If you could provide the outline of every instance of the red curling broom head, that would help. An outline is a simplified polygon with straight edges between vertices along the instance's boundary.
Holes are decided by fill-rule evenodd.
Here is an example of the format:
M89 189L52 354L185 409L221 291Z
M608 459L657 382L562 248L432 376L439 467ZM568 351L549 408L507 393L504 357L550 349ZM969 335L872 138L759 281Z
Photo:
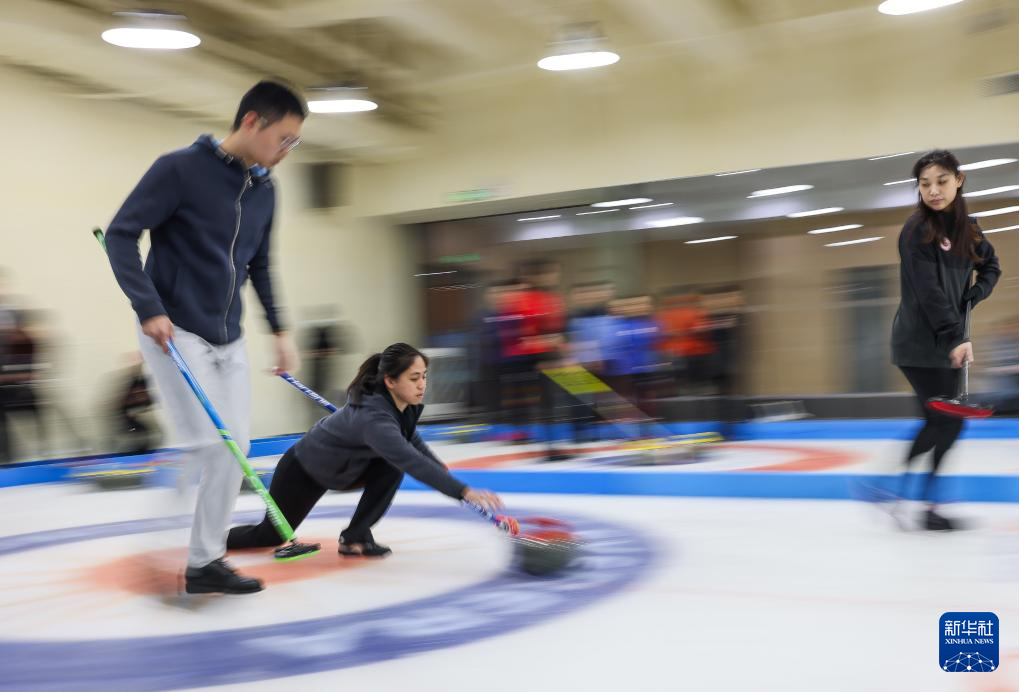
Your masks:
M958 398L936 397L927 401L927 408L939 413L957 418L985 418L991 416L994 411L994 407L974 402L965 397Z
M503 530L512 537L518 536L520 533L520 525L518 519L507 515L499 514L494 516L494 518L498 523L499 528Z

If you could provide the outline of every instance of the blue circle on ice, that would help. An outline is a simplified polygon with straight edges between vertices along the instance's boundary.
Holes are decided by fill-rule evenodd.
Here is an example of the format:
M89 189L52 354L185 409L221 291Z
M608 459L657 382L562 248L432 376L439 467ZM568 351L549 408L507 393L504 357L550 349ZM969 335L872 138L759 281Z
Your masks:
M650 543L631 529L584 517L560 517L570 522L585 545L575 568L550 577L536 578L508 569L492 578L444 593L364 611L265 626L150 637L69 641L5 641L0 646L4 662L0 666L0 689L111 689L160 690L242 683L347 668L458 645L512 632L572 612L622 589L639 579L653 561ZM179 528L186 518L140 520L70 528L0 538L0 556L68 543ZM397 506L388 515L405 518L479 520L459 507ZM322 507L313 513L313 518L347 517L349 507Z

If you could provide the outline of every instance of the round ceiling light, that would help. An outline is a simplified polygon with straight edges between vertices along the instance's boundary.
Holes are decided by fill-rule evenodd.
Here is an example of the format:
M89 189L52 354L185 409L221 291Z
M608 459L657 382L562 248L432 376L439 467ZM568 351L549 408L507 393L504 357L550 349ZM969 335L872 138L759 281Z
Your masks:
M539 68L550 71L563 71L580 70L601 67L614 64L620 60L620 56L609 49L604 35L598 23L591 21L568 24L559 27L556 38L550 44L548 54L537 62Z
M539 68L550 71L565 71L587 69L610 65L619 61L620 55L611 51L582 51L578 52L547 56L536 62Z
M878 6L878 11L884 14L899 16L927 11L959 3L964 0L886 0Z
M374 110L378 108L378 104L373 101L365 99L330 99L328 100L312 100L308 102L309 112L320 114L330 114L360 112L365 112Z
M130 48L156 50L178 50L196 47L201 43L200 37L189 32L175 29L141 28L120 27L104 31L101 36L105 42L121 47Z
M334 86L330 87L316 87L309 90L311 95L308 101L309 112L319 114L339 114L372 111L378 109L378 104L369 95L367 88L356 86Z

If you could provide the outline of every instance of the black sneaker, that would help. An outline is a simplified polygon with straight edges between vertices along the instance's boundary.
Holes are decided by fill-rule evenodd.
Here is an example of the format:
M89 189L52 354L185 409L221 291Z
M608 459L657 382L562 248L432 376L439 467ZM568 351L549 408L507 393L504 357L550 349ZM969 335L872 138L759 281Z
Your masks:
M925 518L925 529L931 531L951 531L961 528L958 522L951 520L944 516L938 513L935 509L931 508L926 511Z
M343 537L339 538L338 554L347 557L366 557L379 558L384 557L392 553L392 550L387 546L376 543L371 539L365 541L357 542L352 541L348 544Z
M261 581L255 578L240 576L224 559L218 559L201 568L188 567L185 573L185 591L190 594L211 593L238 594L246 594L259 592L264 588Z

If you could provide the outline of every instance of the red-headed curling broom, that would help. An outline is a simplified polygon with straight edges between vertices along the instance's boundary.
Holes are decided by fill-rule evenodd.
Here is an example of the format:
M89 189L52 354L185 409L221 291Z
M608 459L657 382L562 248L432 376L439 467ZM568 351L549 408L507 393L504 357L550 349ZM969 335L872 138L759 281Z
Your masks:
M493 514L487 509L474 503L462 500L464 506L478 513L510 537L513 543L514 558L518 567L523 571L533 576L550 575L573 565L580 552L581 542L573 533L569 524L560 520L544 517L516 518L502 514ZM288 373L279 373L280 377L331 413L337 411L337 407Z
M936 397L929 399L926 403L928 409L949 416L959 418L985 418L991 416L994 411L993 406L971 400L969 393L969 384L968 380L969 362L967 361L962 364L961 368L959 389L955 397ZM970 335L970 329L972 301L966 303L964 326L964 338L969 341Z

